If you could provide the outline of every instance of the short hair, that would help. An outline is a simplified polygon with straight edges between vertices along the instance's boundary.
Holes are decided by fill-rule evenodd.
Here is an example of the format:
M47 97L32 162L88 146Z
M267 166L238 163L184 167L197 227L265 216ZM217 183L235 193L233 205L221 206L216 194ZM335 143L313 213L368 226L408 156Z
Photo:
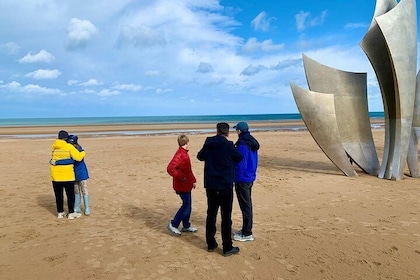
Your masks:
M178 138L178 142L179 146L183 146L187 144L189 141L189 140L188 136L187 136L183 134L181 135L179 135Z
M229 129L230 127L228 123L222 122L220 123L218 123L216 127L217 127L217 134L220 135L228 136L229 134Z

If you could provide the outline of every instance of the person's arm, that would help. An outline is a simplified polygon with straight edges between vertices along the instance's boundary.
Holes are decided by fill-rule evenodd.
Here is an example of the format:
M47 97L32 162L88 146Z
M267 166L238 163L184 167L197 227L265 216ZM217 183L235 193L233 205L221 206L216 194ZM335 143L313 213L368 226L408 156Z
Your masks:
M169 175L170 175L176 179L180 180L184 179L185 181L186 177L185 174L182 172L181 171L179 167L181 166L181 158L177 152L169 163L167 167L167 171Z
M249 154L248 147L247 147L244 145L239 145L237 148L237 149L243 156L242 160L235 165L235 171L236 177L241 177L247 167L248 158Z
M76 161L82 161L86 154L85 151L83 151L79 152L73 145L69 144L71 146L70 151L71 158L75 160Z
M59 159L61 160L53 161L51 158L50 163L52 165L67 165L74 164L75 161L73 159L69 158L70 159Z

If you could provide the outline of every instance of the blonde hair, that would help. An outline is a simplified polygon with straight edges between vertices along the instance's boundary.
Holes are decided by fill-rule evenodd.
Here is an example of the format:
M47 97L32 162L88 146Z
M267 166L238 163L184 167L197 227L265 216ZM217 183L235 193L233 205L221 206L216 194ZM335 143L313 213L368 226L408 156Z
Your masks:
M187 144L189 141L189 140L188 136L187 136L183 134L181 135L179 135L177 141L178 139L178 142L179 146L183 146Z

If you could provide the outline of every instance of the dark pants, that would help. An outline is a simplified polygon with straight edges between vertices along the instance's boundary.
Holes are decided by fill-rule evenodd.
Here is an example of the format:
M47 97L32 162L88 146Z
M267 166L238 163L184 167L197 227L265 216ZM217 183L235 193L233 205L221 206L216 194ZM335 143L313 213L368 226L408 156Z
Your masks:
M242 214L242 235L247 236L252 235L253 217L253 213L251 193L253 184L253 182L247 183L241 182L237 182L239 183L235 183L235 189L238 201Z
M60 213L64 212L64 206L63 189L65 190L67 198L68 209L68 213L73 213L74 211L74 203L75 199L74 188L74 182L56 182L52 181L56 202L57 212Z
M178 193L182 201L182 205L181 206L177 212L174 218L171 222L174 227L178 228L181 222L182 222L183 226L183 228L188 228L192 225L190 223L190 219L192 208L192 201L191 192L187 192L189 193Z
M206 189L207 200L207 204L206 233L206 241L209 248L214 248L216 244L215 233L216 235L216 224L217 214L220 206L221 212L221 235L223 243L223 251L224 253L231 250L233 246L231 234L232 230L232 219L231 221L233 198L233 189L229 188L228 190L218 191L219 190Z

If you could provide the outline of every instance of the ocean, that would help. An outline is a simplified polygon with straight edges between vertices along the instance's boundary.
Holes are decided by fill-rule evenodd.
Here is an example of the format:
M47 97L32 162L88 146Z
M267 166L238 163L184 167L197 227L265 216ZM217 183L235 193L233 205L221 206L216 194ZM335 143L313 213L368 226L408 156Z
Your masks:
M187 116L154 116L100 117L49 118L0 118L0 129L10 127L53 126L66 126L111 125L153 124L213 123L226 122L232 125L240 121L253 122L266 122L268 126L258 130L275 130L268 124L271 122L277 122L298 121L302 120L300 113L291 113L289 114L258 114L236 115L209 115ZM117 135L140 135L163 134L174 134L180 132L176 130L149 130L145 131L126 131L88 132L80 134L99 136L112 134ZM50 137L56 135L38 134L30 134L2 135L0 134L0 138L31 138ZM201 129L199 130L183 130L183 132L192 134L201 133L207 133L215 129ZM373 119L377 118L380 119L384 117L384 112L372 112L368 115ZM294 127L284 127L283 130L304 130L307 128L301 125Z
M148 116L106 117L82 117L60 118L0 118L0 127L38 126L77 125L107 125L130 124L154 124L177 123L213 123L222 122L233 123L241 121L253 122L288 121L301 120L301 115L298 113L291 113L287 114L258 114L236 115L209 115L187 116ZM384 118L384 112L372 112L368 114L372 118Z

